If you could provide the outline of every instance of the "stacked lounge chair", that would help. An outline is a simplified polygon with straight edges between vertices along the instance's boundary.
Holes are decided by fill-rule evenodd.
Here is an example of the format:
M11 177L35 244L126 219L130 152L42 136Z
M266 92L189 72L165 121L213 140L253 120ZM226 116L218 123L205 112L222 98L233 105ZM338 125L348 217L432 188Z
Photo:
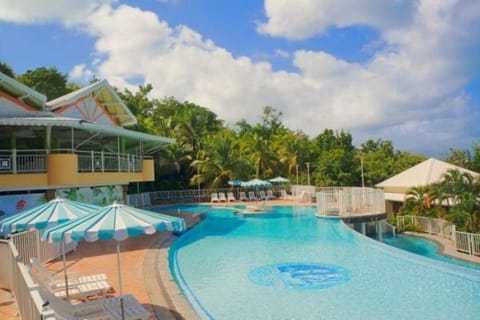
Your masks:
M99 274L88 276L71 276L68 280L68 296L67 293L67 287L64 279L55 279L43 266L36 258L30 258L31 266L27 266L32 277L35 280L43 287L51 292L55 296L62 299L75 299L86 300L91 297L100 296L105 296L107 293L112 291L112 287L106 280L105 274Z
M234 192L228 192L227 195L227 200L228 202L235 201L236 201L236 199L233 193Z
M227 199L224 192L219 192L218 195L218 200L221 202L226 202L227 200Z
M48 307L52 309L60 319L67 320L122 320L121 299L118 297L100 298L96 300L75 304L63 300L57 297L43 287L40 287L40 293L43 299L48 302ZM123 307L126 320L148 320L151 316L151 312L143 307L132 295L123 295Z

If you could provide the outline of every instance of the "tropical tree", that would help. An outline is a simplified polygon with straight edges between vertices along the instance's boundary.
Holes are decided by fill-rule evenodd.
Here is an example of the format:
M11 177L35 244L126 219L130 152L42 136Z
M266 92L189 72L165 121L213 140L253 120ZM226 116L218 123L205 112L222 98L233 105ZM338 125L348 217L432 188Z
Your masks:
M480 232L480 202L477 196L471 192L467 192L462 196L462 201L451 208L445 217L448 220L457 226L457 230L469 232Z
M293 132L284 128L279 130L272 139L272 151L276 154L281 166L277 166L277 171L272 174L275 175L285 175L292 178L296 172L296 168L300 167L307 162L312 162L311 156L313 153L313 148L307 136L302 131Z
M449 169L443 176L439 186L440 193L440 197L442 201L446 201L448 206L453 205L459 204L463 201L463 197L469 193L473 193L474 189L474 178L470 173L466 172L462 172L457 169Z
M405 197L405 201L403 206L400 210L400 212L409 214L414 215L422 216L437 217L437 210L435 210L434 204L438 197L438 193L436 188L430 185L426 186L420 186L414 187L408 190Z
M268 140L261 136L256 132L250 132L243 136L241 140L240 145L242 153L247 160L254 169L254 173L255 177L260 178L271 176L275 171L275 167L279 162L275 155L270 148L270 144Z
M15 78L15 73L12 68L11 66L4 62L0 62L0 72L12 78Z
M68 80L67 74L59 72L57 68L53 67L49 68L42 67L32 70L27 70L25 73L18 76L17 79L19 81L31 88L37 91L46 95L48 101L59 97L68 93L72 91L72 88L69 88L67 78Z
M236 138L234 132L228 129L225 129L211 137L206 139L205 148L201 153L198 159L192 162L191 166L194 171L190 181L190 185L196 185L200 184L212 187L222 187L226 186L229 180L238 179L242 179L249 178L244 174L249 171L248 165L240 156L240 149L239 142Z
M314 176L314 181L315 185L324 186L345 186L360 185L361 176L359 171L360 165L360 160L355 155L355 149L352 143L352 138L351 134L344 131L336 132L330 129L325 129L322 133L313 140L318 150L318 156L314 162L315 169Z

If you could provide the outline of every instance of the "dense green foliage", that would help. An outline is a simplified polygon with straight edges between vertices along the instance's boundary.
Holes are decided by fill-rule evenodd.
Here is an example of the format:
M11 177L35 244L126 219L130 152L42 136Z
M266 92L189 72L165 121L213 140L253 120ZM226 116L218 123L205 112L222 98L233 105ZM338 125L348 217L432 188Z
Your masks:
M69 85L67 79L67 74L62 74L55 67L49 68L41 67L33 70L29 70L23 74L17 76L17 80L23 83L29 87L47 96L47 100L52 100L68 93L79 87L74 85Z
M156 178L155 183L143 183L140 190L158 190L215 187L226 187L229 180L237 179L246 180L256 177L266 179L279 175L289 178L292 183L308 184L319 186L358 186L363 185L372 186L424 160L424 156L396 150L390 140L367 140L358 147L353 146L353 136L346 130L336 131L326 128L316 136L311 138L301 131L293 131L282 124L282 113L270 106L264 106L258 123L248 123L245 119L228 126L209 109L187 101L181 102L170 96L160 100L149 98L154 87L146 85L133 92L126 90L118 93L139 121L134 129L156 135L175 138L176 143L155 154ZM458 178L452 173L442 185L425 189L415 188L410 191L404 209L416 214L449 218L458 222L460 227L470 229L478 227L479 219L478 187L473 181L470 188L465 189L461 182L468 178ZM67 74L62 74L55 68L42 67L17 75L16 79L53 99L76 89L78 85L67 82ZM446 161L480 172L480 144L473 144L472 151L452 148ZM0 63L0 71L10 76L15 77L15 71L5 63ZM435 204L436 198L440 201L454 201L455 205L449 210Z
M480 179L475 179L471 174L457 170L449 170L443 177L441 183L420 187L415 187L409 190L406 196L406 201L400 212L404 214L409 214L446 219L456 225L457 230L471 232L480 232Z

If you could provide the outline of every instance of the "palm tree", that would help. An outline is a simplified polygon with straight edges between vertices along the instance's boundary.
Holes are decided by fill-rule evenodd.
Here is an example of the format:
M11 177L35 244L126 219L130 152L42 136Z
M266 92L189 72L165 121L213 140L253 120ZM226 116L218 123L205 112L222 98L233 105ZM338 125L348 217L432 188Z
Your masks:
M239 143L232 131L228 130L223 130L217 134L206 139L205 145L205 149L199 153L199 159L193 161L191 165L196 171L190 180L190 184L194 185L198 183L209 185L212 187L222 187L226 185L228 181L237 178L244 178L249 175L244 174L249 171L245 163L240 156L240 150Z
M439 185L441 195L439 199L447 201L447 206L459 204L462 200L465 193L472 192L474 191L474 179L472 175L467 172L462 172L457 169L449 169L443 176L442 180Z
M278 161L275 155L271 150L270 146L267 140L263 138L256 133L252 133L245 136L245 140L242 141L242 149L247 158L252 164L255 169L255 176L259 178L268 175L272 175L278 162Z
M427 185L429 186L420 186L414 187L408 190L406 194L406 200L404 205L404 209L405 209L411 214L422 216L429 216L436 213L433 209L433 205L438 196L437 190L433 186Z

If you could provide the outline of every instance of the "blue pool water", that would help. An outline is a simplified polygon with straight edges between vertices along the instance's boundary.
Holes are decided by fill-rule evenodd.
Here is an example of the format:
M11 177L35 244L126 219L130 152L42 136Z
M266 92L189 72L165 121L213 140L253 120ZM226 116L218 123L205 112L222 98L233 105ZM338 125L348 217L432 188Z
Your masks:
M439 248L438 244L433 241L426 239L418 237L401 234L398 235L386 237L383 238L383 242L392 246L415 253L433 259L480 270L480 265L466 261L445 256L439 253Z
M173 245L170 252L170 268L178 284L191 304L204 319L349 319L390 319L478 319L480 314L480 275L479 271L425 258L389 246L363 236L353 231L340 220L316 218L312 208L288 207L279 207L270 214L251 216L236 216L231 210L211 209L202 223L180 237Z

